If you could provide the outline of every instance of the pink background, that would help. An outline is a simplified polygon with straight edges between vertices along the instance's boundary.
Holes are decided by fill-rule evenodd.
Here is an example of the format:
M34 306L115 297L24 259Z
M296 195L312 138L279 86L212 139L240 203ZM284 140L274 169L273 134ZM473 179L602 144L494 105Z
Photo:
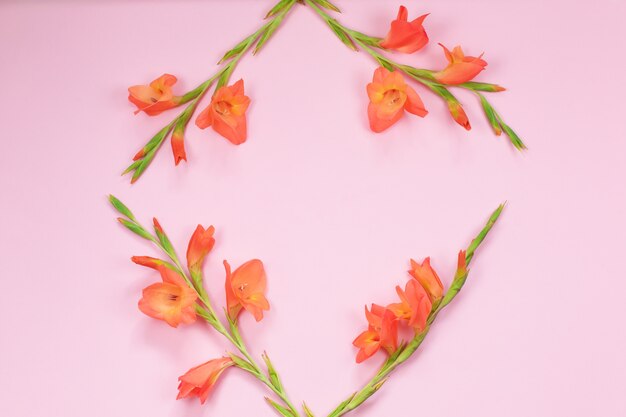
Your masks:
M491 133L474 97L458 92L474 125L469 134L452 122L440 100L418 87L430 112L427 118L406 117L384 134L375 135L367 129L365 88L376 65L364 54L350 53L311 11L299 5L259 56L244 58L233 79L243 77L251 100L248 143L236 148L209 130L188 129L188 163L174 168L168 142L136 186L118 175L136 150L177 112L154 118L133 115L125 89L169 71L181 78L176 91L188 90L210 75L223 52L257 27L271 1L40 1L4 1L0 6L2 120L0 245L3 291L0 307L0 416L273 416L262 400L267 392L246 374L230 371L204 407L196 401L174 401L178 376L192 366L224 353L230 347L201 324L175 329L141 315L136 306L142 288L158 279L152 272L130 264L130 255L158 255L154 249L117 225L105 195L115 193L146 223L157 215L182 254L196 223L217 226L217 243L206 268L211 295L220 305L224 302L222 258L237 264L257 256L266 263L272 312L258 325L244 316L243 333L257 356L267 348L295 401L306 400L321 417L373 373L382 356L357 367L350 341L364 327L363 304L393 301L395 284L405 283L409 258L429 256L447 284L454 270L456 251L466 246L498 203L509 200L504 216L477 255L466 289L436 324L422 349L357 415L626 416L626 349L624 293L625 179L624 77L624 1L426 2L406 1L411 16L430 11L426 26L432 42L421 54L395 57L402 62L435 68L444 63L437 41L452 46L460 42L470 55L484 51L489 67L478 80L502 83L509 91L491 97L495 106L526 141L531 151L521 155ZM399 2L341 1L343 23L383 36Z

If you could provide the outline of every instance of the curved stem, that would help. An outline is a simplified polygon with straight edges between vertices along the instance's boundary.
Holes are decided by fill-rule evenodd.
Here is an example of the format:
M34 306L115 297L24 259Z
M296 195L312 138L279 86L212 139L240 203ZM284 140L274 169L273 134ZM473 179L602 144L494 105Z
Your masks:
M348 413L358 407L376 392L384 383L389 375L399 366L410 358L419 347L427 335L432 324L441 310L447 306L458 294L464 284L467 277L467 271L458 271L450 288L439 305L431 312L427 321L427 326L422 332L418 333L404 346L399 348L397 352L392 355L371 380L358 391L343 402L332 412L327 417L338 417ZM483 241L499 217L505 205L500 205L491 215L488 221L479 234L472 241L467 249L465 259L467 267L473 258L475 251Z

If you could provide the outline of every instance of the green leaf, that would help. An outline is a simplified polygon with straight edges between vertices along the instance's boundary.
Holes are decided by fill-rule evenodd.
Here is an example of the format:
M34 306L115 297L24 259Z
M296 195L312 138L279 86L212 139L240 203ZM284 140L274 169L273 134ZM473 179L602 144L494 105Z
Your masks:
M459 87L466 88L474 91L489 92L500 92L505 90L504 88L496 84L485 83L475 82L468 82L457 85Z
M172 130L173 123L171 123L164 128L148 143L144 149L149 148L149 151L139 160L140 162L136 167L132 176L131 180L131 184L136 182L146 170L153 160L155 156L157 151L163 143L168 133Z
M331 19L326 21L331 29L336 35L346 46L355 51L359 50L358 49L350 37L335 21Z
M153 136L150 140L142 149L143 154L145 155L158 146L162 143L165 137L170 130L172 126L171 122L170 124L163 128Z
M128 207L122 203L119 199L112 195L109 195L109 200L112 206L121 214L131 220L135 222L136 222L136 219Z
M275 387L278 388L279 391L283 391L283 386L280 380L279 376L269 358L269 357L265 351L262 355L262 357L267 367L268 373L270 380Z
M329 1L327 0L313 0L313 2L322 7L326 9L331 10L335 12L341 13L340 9Z
M492 213L486 224L476 237L472 241L468 247L466 253L466 263L468 267L473 257L476 250L484 240L498 219L504 208L506 203L499 205L497 209Z
M281 15L273 20L271 24L265 29L259 38L252 55L256 55L261 49L278 28L284 17L284 15Z
M337 406L337 408L330 413L328 417L333 417L342 412L350 402L354 399L357 394L357 392L355 392L345 400Z
M138 166L142 164L143 160L144 159L139 159L135 161L124 170L121 175L125 175L135 170Z
M292 0L282 0L274 6L267 14L264 19L266 19L275 15L281 12L285 9L288 4L292 2Z
M281 405L277 403L268 397L265 397L265 400L276 409L279 413L285 417L295 417L288 409Z
M496 135L501 135L502 131L500 124L498 121L495 110L493 108L490 104L482 94L478 94L481 102L482 107L489 122Z
M390 71L394 71L394 67L392 63L384 57L376 55L375 58L379 64L385 68Z
M240 42L236 45L223 56L217 64L221 64L231 58L235 57L241 53L248 46L250 42L252 42L256 34L253 34Z
M512 128L503 122L502 122L501 118L499 118L502 128L506 134L509 138L511 142L515 147L517 149L521 151L527 149L526 145L523 142L519 136L514 132Z
M155 218L154 221L154 229L157 237L162 246L171 258L175 258L175 250L171 242Z
M231 358L237 367L246 371L256 376L258 376L259 375L256 369L246 360L232 353L228 353Z
M303 402L303 407L306 417L314 417L314 415L313 413L307 405L307 404Z
M132 221L122 218L118 218L118 221L128 229L139 236L145 239L149 240L153 240L153 236L141 226L138 224Z

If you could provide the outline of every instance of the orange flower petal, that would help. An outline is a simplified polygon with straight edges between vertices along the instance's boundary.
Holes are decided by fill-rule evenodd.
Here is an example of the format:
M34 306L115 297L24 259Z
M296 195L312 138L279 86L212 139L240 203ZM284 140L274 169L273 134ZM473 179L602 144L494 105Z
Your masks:
M420 117L424 117L429 113L425 108L424 104L420 97L415 90L411 87L407 85L406 88L407 99L404 108L407 111Z
M429 39L423 27L423 22L428 14L423 15L415 19L411 22L408 22L408 11L404 6L400 6L399 12L396 20L392 21L390 29L385 38L380 42L380 46L386 49L394 50L405 53L413 53L423 48L428 43Z

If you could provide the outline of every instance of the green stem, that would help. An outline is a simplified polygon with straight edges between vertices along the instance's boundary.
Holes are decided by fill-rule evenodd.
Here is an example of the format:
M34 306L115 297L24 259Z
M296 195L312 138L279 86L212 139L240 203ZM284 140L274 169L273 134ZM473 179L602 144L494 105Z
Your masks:
M455 298L465 282L466 274L457 281L453 282L452 286L442 301L436 309L431 312L428 319L426 328L421 332L416 334L410 342L389 359L366 385L344 402L334 411L330 413L328 417L339 417L357 408L378 390L386 380L386 379L396 368L409 359L422 343L429 331L439 312ZM483 241L499 217L505 205L500 205L492 214L486 224L478 235L472 241L466 251L466 264L469 265L473 258L475 251Z
M154 139L143 147L144 156L131 164L122 174L133 172L131 183L137 181L145 171L150 164L171 130L179 121L183 120L185 125L189 120L195 111L200 100L210 88L216 79L218 79L216 90L227 84L233 71L239 62L247 53L254 44L258 42L266 30L274 25L279 25L296 2L293 0L252 34L245 38L238 46L238 52L231 57L224 63L220 62L223 67L218 70L212 77L180 97L180 105L185 104L190 102L190 104L162 130L167 129L166 134L158 137L156 141Z
M224 325L218 317L214 309L207 293L201 285L194 285L194 281L187 273L174 249L165 247L158 237L151 233L136 220L130 211L124 212L120 211L118 207L114 207L122 214L142 232L141 236L153 242L172 261L174 270L182 276L190 288L194 289L199 299L205 307L197 305L196 310L198 314L202 317L217 331L221 334L246 358L247 364L255 372L250 372L249 368L241 367L240 368L249 372L274 392L287 406L294 417L299 417L299 413L288 397L284 389L279 384L275 384L267 376L259 365L252 357L235 324L233 324L231 333ZM115 199L110 201L118 202L120 200Z

